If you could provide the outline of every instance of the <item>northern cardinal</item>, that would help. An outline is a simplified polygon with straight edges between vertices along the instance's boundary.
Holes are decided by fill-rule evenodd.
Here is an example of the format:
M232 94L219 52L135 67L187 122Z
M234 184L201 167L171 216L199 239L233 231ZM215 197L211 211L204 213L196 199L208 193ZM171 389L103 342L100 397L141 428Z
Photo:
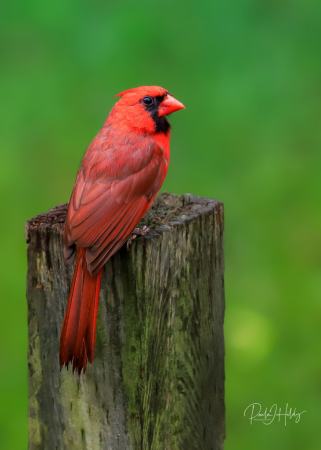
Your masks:
M124 91L117 95L122 98L115 104L107 118L102 129L87 149L78 173L70 201L64 231L64 256L67 266L72 263L77 249L77 255L71 289L62 329L60 343L60 368L72 361L74 370L80 373L86 370L87 360L92 364L94 357L97 313L101 278L104 264L122 246L140 234L145 234L150 230L145 227L141 230L135 227L151 206L164 181L168 167L170 152L170 124L165 116L186 107L163 88L156 86L143 86Z

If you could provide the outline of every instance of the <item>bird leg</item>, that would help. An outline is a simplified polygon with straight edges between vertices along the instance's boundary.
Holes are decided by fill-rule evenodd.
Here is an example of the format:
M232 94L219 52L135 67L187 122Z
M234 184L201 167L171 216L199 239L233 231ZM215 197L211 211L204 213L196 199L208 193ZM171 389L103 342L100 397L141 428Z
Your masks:
M142 229L138 228L134 228L134 229L128 239L126 246L128 251L129 249L129 247L132 242L136 237L141 235L141 236L145 235L150 232L150 228L149 228L146 226L145 225Z

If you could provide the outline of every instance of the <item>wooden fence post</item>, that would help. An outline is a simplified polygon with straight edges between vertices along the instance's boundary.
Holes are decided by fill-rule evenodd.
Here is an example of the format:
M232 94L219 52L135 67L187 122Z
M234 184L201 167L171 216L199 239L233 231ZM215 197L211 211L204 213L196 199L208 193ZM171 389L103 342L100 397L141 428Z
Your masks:
M223 203L189 194L177 196L165 192L158 197L150 211L139 225L150 225L152 232L135 240L128 251L123 247L106 264L102 280L98 318L95 360L80 377L70 369L59 370L59 339L71 282L73 269L64 266L62 235L66 213L67 204L63 204L28 221L26 225L28 264L27 287L28 314L29 450L210 450L222 450L225 433L224 376L224 345L223 328L224 312Z

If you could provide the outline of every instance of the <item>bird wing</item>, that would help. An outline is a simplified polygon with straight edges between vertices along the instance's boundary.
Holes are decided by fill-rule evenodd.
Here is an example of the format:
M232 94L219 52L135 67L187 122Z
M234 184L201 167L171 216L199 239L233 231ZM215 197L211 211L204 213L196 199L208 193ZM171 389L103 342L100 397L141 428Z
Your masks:
M80 168L70 202L66 222L64 236L65 248L64 253L67 264L73 260L73 254L76 246L86 248L87 267L91 275L95 275L105 263L126 241L134 228L150 206L162 184L166 173L166 161L162 147L154 141L144 149L144 156L141 160L141 164L136 165L134 173L129 173L128 164L124 164L124 170L118 170L118 175L95 177L95 164L90 171Z

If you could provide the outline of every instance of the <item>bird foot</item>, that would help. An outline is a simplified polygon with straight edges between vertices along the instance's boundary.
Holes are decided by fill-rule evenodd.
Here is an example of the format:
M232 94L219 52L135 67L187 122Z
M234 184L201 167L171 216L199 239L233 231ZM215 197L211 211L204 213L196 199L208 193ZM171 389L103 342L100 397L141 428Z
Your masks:
M135 228L132 233L129 237L126 245L128 251L129 249L129 247L133 240L136 239L137 236L141 236L145 235L150 232L150 228L149 228L146 226L145 225L142 229L138 228Z

